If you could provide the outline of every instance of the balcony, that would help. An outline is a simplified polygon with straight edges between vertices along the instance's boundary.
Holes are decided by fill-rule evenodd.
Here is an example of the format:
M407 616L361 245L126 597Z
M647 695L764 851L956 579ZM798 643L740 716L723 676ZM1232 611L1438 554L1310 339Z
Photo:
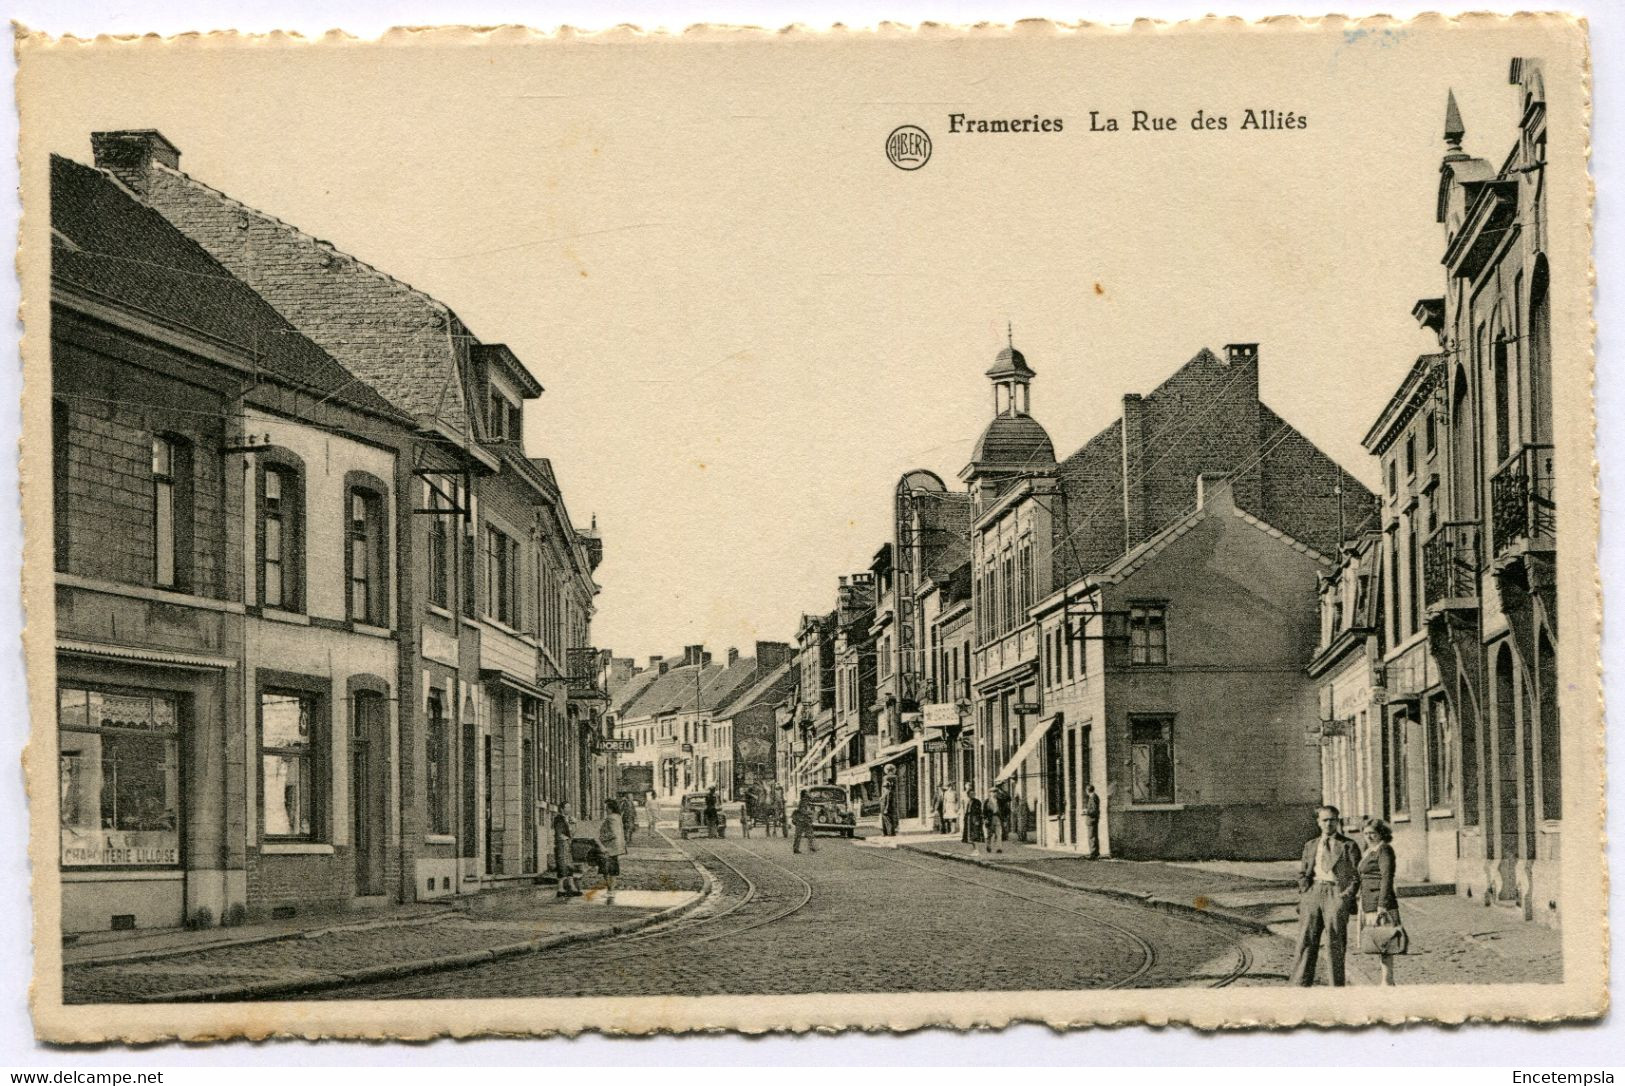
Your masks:
M1493 476L1491 491L1491 516L1495 559L1512 558L1531 551L1550 551L1555 549L1554 451L1550 444L1523 445Z
M1478 605L1480 564L1480 525L1475 522L1447 522L1439 526L1426 542L1423 551L1423 585L1424 605L1430 613L1456 609L1476 609Z

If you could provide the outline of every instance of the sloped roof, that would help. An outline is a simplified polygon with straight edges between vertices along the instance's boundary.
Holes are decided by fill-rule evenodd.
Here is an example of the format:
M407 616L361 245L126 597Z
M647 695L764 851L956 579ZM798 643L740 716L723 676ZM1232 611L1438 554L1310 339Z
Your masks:
M451 309L436 299L269 214L250 207L168 165L155 161L150 167L144 199L254 289L294 325L401 410L443 425L455 433L474 435L475 422L467 408L456 341L473 339Z
M738 696L720 708L731 714L740 712L763 701L777 702L794 682L797 670L789 660L777 668L765 674L758 673L756 681L743 689Z
M663 675L655 671L644 672L627 683L626 696L620 701L618 711L622 719L637 719L668 712L695 712L697 692L700 711L711 712L727 705L738 695L747 690L756 677L755 657L741 657L731 665L712 663L697 669L693 664L670 667ZM633 685L645 675L652 677L648 683L638 688Z
M631 676L616 690L611 710L624 717L636 715L636 703L645 695L660 676L658 670L645 670Z
M1102 582L1118 582L1132 575L1203 521L1211 517L1229 515L1240 520L1327 568L1331 566L1331 559L1311 546L1238 507L1227 489L1127 552L1092 576Z
M59 156L51 155L52 279L229 345L253 357L259 370L270 380L410 426L413 422L285 320L273 307L202 248L107 173Z

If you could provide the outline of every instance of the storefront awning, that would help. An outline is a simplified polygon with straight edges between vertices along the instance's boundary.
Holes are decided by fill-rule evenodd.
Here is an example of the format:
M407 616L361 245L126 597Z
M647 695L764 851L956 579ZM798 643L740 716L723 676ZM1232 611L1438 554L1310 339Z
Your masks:
M833 744L831 738L827 737L816 741L808 751L795 766L793 772L798 775L810 771L815 759L824 754L833 754ZM824 749L826 742L830 744L829 750Z
M870 769L868 765L861 765L846 769L837 774L837 783L847 786L869 783L870 777Z
M831 742L829 748L822 753L814 760L810 764L804 761L802 768L798 772L803 774L817 772L833 760L840 747L837 743Z
M1053 724L1056 718L1050 718L1039 725L1027 736L1012 756L993 778L995 782L1002 781L1016 774L1020 767L1036 749Z

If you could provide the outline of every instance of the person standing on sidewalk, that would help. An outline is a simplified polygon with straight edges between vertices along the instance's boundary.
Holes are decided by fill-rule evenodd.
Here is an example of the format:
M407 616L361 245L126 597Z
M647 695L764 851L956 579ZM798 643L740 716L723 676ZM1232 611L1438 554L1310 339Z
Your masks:
M956 832L959 828L960 812L959 794L956 788L944 784L941 799L942 832L949 834Z
M607 890L605 902L611 905L615 904L615 879L620 875L620 858L625 854L627 849L623 817L620 803L614 799L606 802L606 813L598 828L599 858L600 873L604 878Z
M1366 848L1359 861L1359 929L1380 925L1401 926L1394 880L1396 856L1391 844L1392 830L1382 819L1367 819L1364 829ZM1394 969L1396 954L1382 952L1380 959L1382 984L1389 987L1396 984Z
M572 851L573 827L567 814L561 804L555 811L552 826L555 865L558 873L558 898L576 897L583 895L575 872Z
M987 852L1003 851L1002 843L1007 837L1000 810L1000 792L995 785L988 793L982 804L982 813Z
M1361 884L1359 875L1360 851L1358 845L1339 831L1340 816L1337 807L1326 805L1316 810L1320 834L1304 845L1298 877L1300 925L1296 962L1290 983L1300 986L1313 986L1322 936L1326 937L1333 986L1345 986L1345 963L1348 920Z
M992 797L996 801L998 817L1002 839L1007 840L1012 837L1012 802L1009 790L1006 786L996 784L993 790Z
M1085 789L1085 816L1086 838L1089 858L1098 858L1100 854L1099 838L1100 798L1093 785L1089 783Z
M809 793L803 792L791 817L794 828L793 853L800 854L801 844L805 837L810 852L817 852L813 829L814 816Z

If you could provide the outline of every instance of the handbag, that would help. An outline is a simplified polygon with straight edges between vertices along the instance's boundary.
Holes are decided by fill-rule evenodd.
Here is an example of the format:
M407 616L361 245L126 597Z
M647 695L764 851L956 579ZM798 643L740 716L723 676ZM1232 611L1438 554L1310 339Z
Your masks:
M1402 924L1396 923L1385 924L1379 923L1360 927L1359 948L1361 953L1383 955L1403 955L1408 953L1409 944L1408 935Z

